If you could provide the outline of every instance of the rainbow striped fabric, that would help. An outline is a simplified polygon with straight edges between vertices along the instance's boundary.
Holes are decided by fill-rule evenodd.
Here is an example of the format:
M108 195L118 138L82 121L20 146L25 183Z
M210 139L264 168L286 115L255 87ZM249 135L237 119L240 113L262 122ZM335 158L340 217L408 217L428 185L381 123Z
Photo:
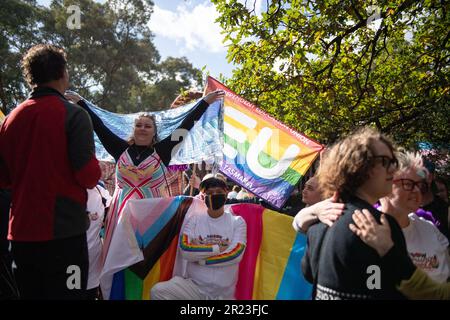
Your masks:
M208 77L206 93L219 89L225 90L226 95L224 102L224 145L223 150L224 158L221 170L228 177L276 207L281 208L288 198L294 187L309 168L321 151L323 146L300 133L293 130L244 99L213 78Z
M179 234L183 224L184 216L194 214L207 214L204 205L200 200L189 197L179 196L172 198L159 198L136 200L130 200L120 218L107 253L104 267L101 278L101 285L105 297L117 300L145 300L150 298L150 290L157 282L169 280L173 275L181 275L183 271L183 260L178 257ZM247 225L247 245L239 267L239 277L235 295L237 299L310 299L312 287L302 276L300 264L306 245L306 238L292 229L292 217L275 212L254 204L236 204L231 207L232 212L243 217ZM210 259L210 264L219 259L227 259L227 257L218 256ZM238 252L244 248L237 248Z
M301 269L301 260L306 249L306 237L294 231L292 225L293 218L265 208L255 204L237 204L232 206L233 213L243 217L247 225L247 244L246 251L239 267L239 278L236 290L236 299L273 300L311 300L312 286L304 279Z

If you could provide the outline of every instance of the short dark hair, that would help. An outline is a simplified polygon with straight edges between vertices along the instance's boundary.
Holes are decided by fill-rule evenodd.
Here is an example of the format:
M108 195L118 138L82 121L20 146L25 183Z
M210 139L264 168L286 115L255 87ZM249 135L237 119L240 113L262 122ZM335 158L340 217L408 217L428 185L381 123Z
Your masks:
M201 182L199 187L202 192L203 192L208 189L218 187L223 189L228 192L228 188L226 182L221 179L216 178L212 177Z
M62 78L67 64L66 55L63 49L52 45L44 44L40 44L34 46L27 51L23 57L21 63L24 78L30 86L39 85L54 80L58 80Z

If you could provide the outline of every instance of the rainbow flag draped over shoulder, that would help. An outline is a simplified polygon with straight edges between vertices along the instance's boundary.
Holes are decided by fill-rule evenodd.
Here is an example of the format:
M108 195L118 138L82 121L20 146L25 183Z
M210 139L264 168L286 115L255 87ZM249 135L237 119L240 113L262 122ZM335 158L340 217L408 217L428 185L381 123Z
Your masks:
M178 248L179 235L185 216L193 214L206 214L206 208L200 200L189 197L180 196L172 198L159 198L136 200L130 200L120 218L107 255L101 278L101 284L104 296L112 299L145 300L150 298L150 290L157 282L169 280L173 275L182 275L184 266ZM237 204L231 206L232 213L243 217L247 225L247 246L239 267L239 276L235 295L237 299L311 299L312 286L304 279L301 271L300 262L305 250L306 240L305 236L296 233L292 227L292 217L275 212L254 204Z
M213 78L208 76L206 93L219 89L225 90L226 95L224 101L224 145L223 150L224 156L221 171L229 178L276 207L281 208L288 198L294 187L309 168L321 151L323 146L300 133L293 130L244 99Z
M179 196L170 198L157 198L134 200L129 200L120 216L109 246L100 278L100 283L104 297L115 300L148 300L150 296L150 290L157 282L169 280L172 276L176 258L179 233L186 214L194 214L202 211L198 208L202 205L200 201L190 197Z

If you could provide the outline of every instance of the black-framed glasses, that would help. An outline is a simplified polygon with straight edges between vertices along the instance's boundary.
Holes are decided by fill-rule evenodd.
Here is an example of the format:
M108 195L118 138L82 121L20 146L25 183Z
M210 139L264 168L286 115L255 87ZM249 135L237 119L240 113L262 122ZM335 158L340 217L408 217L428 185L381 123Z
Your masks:
M382 155L372 156L373 159L380 159L381 161L382 166L386 168L386 169L390 168L394 168L396 170L398 169L399 165L397 158L394 157L392 158L388 156Z
M417 186L421 193L424 194L428 191L428 186L426 182L422 181L416 181L409 179L397 179L392 181L395 183L400 182L401 182L402 188L406 191L413 191L415 187L416 186Z

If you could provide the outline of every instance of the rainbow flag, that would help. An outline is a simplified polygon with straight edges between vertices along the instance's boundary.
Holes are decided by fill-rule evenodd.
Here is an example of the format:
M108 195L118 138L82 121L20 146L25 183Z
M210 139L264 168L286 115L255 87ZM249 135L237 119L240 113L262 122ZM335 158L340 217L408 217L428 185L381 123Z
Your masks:
M235 297L239 300L311 300L312 285L304 279L301 269L301 260L306 249L306 237L302 234L296 233L292 227L293 217L267 209L258 204L233 204L231 208L234 214L242 216L247 223L247 244L246 251L239 267L239 275Z
M208 76L206 93L219 89L225 90L226 94L224 101L224 157L221 171L229 178L276 207L281 208L288 198L295 186L306 172L319 154L323 146L300 133L293 130L244 99L213 78Z
M105 260L100 280L103 296L113 300L148 300L150 296L150 290L157 282L169 280L172 276L177 252L179 235L185 215L200 212L201 202L190 197L179 196L170 198L158 198L134 200L129 200L126 205L114 231L108 250L105 254Z
M200 200L183 196L171 198L161 198L130 200L119 220L106 259L101 278L101 285L104 296L117 300L150 300L150 290L157 282L169 280L173 275L183 275L183 260L178 257L179 235L185 216L193 214L207 214L204 204ZM247 225L247 246L239 267L239 276L235 295L237 299L311 299L312 286L303 278L300 266L300 262L305 250L306 242L305 236L296 233L292 227L292 217L275 212L254 204L238 204L230 206L233 213L243 217Z

